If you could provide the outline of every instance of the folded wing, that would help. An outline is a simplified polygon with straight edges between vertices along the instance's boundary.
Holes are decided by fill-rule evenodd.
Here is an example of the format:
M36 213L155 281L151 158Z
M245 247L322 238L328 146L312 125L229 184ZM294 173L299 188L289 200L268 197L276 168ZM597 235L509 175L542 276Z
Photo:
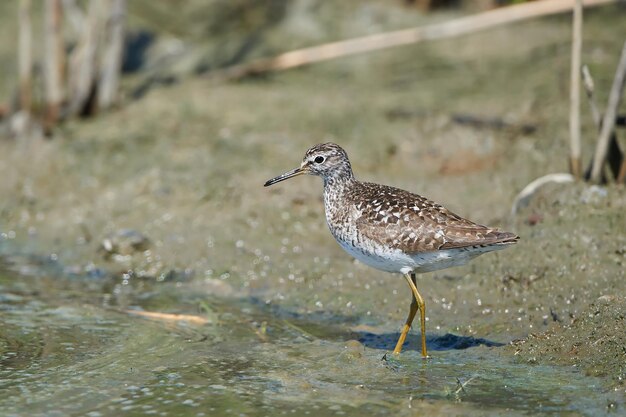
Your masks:
M504 245L515 243L519 238L514 234L474 223L459 216L444 207L421 196L391 187L369 187L366 182L361 192L368 194L368 198L359 200L368 202L356 206L359 216L356 222L360 233L365 237L390 247L400 249L407 253L427 252L448 249L479 246Z

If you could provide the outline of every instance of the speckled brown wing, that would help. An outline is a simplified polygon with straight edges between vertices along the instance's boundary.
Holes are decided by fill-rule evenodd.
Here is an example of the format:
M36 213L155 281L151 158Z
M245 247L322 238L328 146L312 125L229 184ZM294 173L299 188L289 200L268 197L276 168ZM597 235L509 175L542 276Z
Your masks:
M397 188L361 182L358 187L352 189L355 209L361 213L355 222L360 234L389 247L400 249L406 253L428 252L437 250L499 244L513 243L518 239L516 235L477 224L458 216L442 206L423 197Z

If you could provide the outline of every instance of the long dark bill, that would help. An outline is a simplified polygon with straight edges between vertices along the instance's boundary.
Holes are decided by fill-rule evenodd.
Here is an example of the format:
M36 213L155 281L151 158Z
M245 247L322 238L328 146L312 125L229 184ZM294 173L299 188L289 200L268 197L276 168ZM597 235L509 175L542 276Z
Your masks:
M276 177L265 182L264 186L266 187L285 180L296 176L301 175L307 173L301 168L297 168L293 170L282 174Z

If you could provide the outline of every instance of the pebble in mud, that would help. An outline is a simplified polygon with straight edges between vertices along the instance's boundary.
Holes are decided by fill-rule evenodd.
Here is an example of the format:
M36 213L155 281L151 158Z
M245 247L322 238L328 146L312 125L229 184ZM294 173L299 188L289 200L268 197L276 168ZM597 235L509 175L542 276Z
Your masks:
M99 248L99 252L103 253L105 258L109 258L116 255L128 256L138 252L142 252L148 249L151 245L150 240L144 235L142 233L132 229L121 229L104 238L101 243Z
M359 341L355 340L348 340L344 346L344 350L341 352L340 357L342 359L348 361L355 359L359 359L363 356L365 349L363 345Z

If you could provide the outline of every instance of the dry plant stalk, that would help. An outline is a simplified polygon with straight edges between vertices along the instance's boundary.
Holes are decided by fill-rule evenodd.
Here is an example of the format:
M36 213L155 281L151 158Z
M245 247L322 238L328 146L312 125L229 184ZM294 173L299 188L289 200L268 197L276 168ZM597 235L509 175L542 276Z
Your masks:
M582 17L583 11L582 4L582 0L576 0L574 5L573 12L572 47L571 66L570 89L570 114L569 121L570 143L570 168L571 172L577 179L581 178L582 171L581 154L581 138L580 115L580 75L581 61L582 39Z
M615 124L618 109L621 102L623 92L626 79L626 41L623 47L610 93L607 107L604 116L594 156L593 165L591 173L591 181L599 183L602 177L602 170L606 159L611 137Z
M610 134L609 147L607 153L607 161L611 172L618 181L623 181L623 177L621 174L626 166L626 161L618 144L615 130ZM602 116L594 98L594 82L587 66L584 64L581 70L583 79L583 83L591 110L593 121L599 132L601 131L602 123ZM593 165L593 159L584 174L586 181L590 178L591 172Z
M106 33L105 37L103 58L101 64L99 85L98 88L98 109L103 110L108 109L115 103L122 63L122 57L124 42L124 28L126 8L126 0L109 0L106 2L108 10L110 10L105 29Z
M49 127L53 125L58 121L60 113L60 108L63 98L62 75L64 71L64 56L63 43L61 29L62 9L60 0L46 0L44 4L45 25L44 32L45 58L44 70L45 74L46 106L45 126Z
M74 33L78 38L82 33L85 20L84 14L81 10L76 3L76 0L63 0L64 15L69 23Z
M626 160L625 158L622 162L616 181L619 183L623 183L626 182Z
M75 0L44 0L43 5L43 76L44 86L42 118L44 128L48 133L59 120L71 116L92 114L99 107L105 110L115 103L119 86L124 42L127 0L89 0L84 2ZM18 109L30 114L33 107L33 48L31 16L32 0L19 0L18 25L19 30L18 43L18 66L19 97ZM70 54L67 75L67 85L65 89L66 55L63 33L63 20L67 21L77 43ZM83 13L81 4L87 4L87 12ZM3 106L0 112L5 113Z
M101 32L100 28L101 24L100 14L101 0L90 0L86 20L82 26L83 31L79 41L70 58L70 93L69 114L74 115L80 114L84 112L95 87L97 76L97 49Z
M594 123L600 131L602 121L601 119L602 117L597 105L593 97L594 93L594 84L593 79L590 73L587 65L583 65L581 69L583 83L589 103Z
M280 55L276 57L257 60L246 64L238 65L208 75L226 79L238 79L249 75L271 71L284 70L336 58L430 40L449 38L531 18L565 12L572 9L572 0L542 0L542 1L522 3L448 21L441 23L408 29L372 35L295 50ZM586 7L597 6L614 2L617 0L588 0L584 2Z
M19 44L18 48L19 94L19 109L26 112L30 112L32 105L32 29L30 13L31 13L31 0L20 0L19 11Z

